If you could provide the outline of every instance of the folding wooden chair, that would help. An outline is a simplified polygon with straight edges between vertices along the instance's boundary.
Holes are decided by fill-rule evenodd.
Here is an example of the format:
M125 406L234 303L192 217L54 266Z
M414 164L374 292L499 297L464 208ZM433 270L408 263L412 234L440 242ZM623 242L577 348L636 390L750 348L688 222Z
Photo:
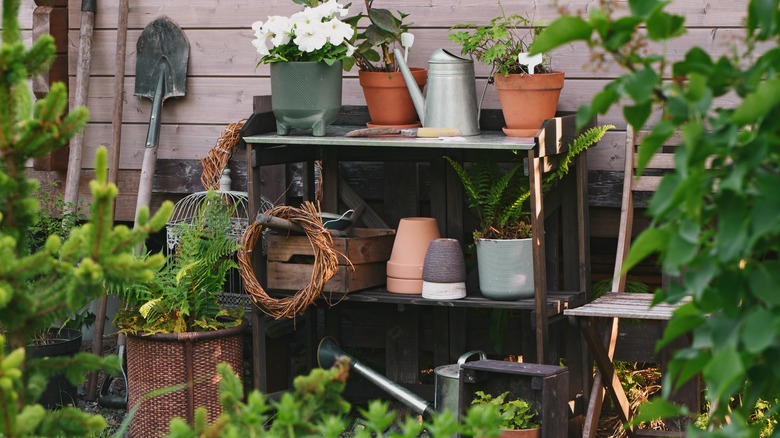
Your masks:
M679 134L675 134L663 148L656 153L642 175L636 175L636 147L648 132L644 131L636 132L628 125L626 138L625 157L625 172L616 259L611 291L585 305L564 311L565 315L573 317L580 326L588 346L597 364L597 371L588 402L588 406L583 428L583 437L595 437L602 404L606 389L618 411L619 418L624 423L630 420L629 402L613 367L613 361L617 339L619 320L625 318L666 321L670 319L675 306L661 304L650 308L652 294L625 293L626 275L621 273L629 250L632 235L634 220L635 194L642 192L652 192L656 190L664 172L674 168L673 149L682 142ZM600 319L608 319L606 332L602 338L596 330L596 322ZM634 436L638 430L628 429L629 436ZM667 433L662 435L671 436Z

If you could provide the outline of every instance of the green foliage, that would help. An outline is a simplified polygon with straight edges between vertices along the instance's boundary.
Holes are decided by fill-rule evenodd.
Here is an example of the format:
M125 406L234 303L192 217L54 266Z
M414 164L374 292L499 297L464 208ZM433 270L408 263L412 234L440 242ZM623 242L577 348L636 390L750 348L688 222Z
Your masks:
M529 402L523 399L519 399L508 401L505 400L509 392L505 392L495 397L482 391L477 391L471 403L474 406L490 407L494 408L499 412L501 428L509 430L537 428L541 426L536 418L537 414Z
M70 227L70 235L60 236L40 227L40 205L35 195L39 183L26 177L25 166L29 159L42 156L66 144L87 123L88 113L82 106L66 112L68 102L66 89L62 83L53 84L49 93L35 102L28 86L29 79L46 71L54 58L56 49L52 38L47 35L38 38L29 49L21 41L18 21L19 1L5 0L3 4L2 43L0 50L0 184L0 347L0 435L7 437L38 436L84 436L97 433L105 427L105 419L69 407L49 412L36 403L50 374L64 371L69 380L80 382L87 371L101 369L118 369L118 360L104 360L90 354L79 354L71 358L49 359L27 359L25 348L35 336L105 293L105 289L139 281L148 281L164 260L160 255L143 259L133 256L134 249L144 242L149 233L159 230L172 211L172 204L167 203L152 220L140 221L136 230L113 226L113 207L117 192L116 186L107 182L107 151L102 147L96 154L96 180L90 183L92 199L90 220L83 225ZM42 245L31 246L32 236L41 238Z
M362 13L344 20L357 28L359 21L366 16L370 21L368 26L356 35L354 58L355 62L362 71L382 72L395 72L400 71L393 52L395 45L401 43L401 35L407 31L410 24L402 21L409 15L397 10L397 16L387 9L373 7L374 0L364 0L366 11L366 15ZM376 47L380 47L380 52L377 52Z
M347 430L350 425L351 407L341 396L349 373L349 361L344 358L339 361L329 370L313 369L309 375L296 377L293 390L284 394L278 401L272 401L256 389L244 398L243 386L226 363L218 365L217 370L220 377L220 394L223 412L217 420L208 426L203 420L190 427L183 419L174 419L171 423L169 438L222 437L285 437L308 436L329 437L352 436L358 438L385 436L396 438L416 438L425 430L430 437L475 436L499 436L499 410L493 407L473 406L465 413L463 422L459 424L451 412L434 413L432 418L424 421L411 417L398 421L388 402L380 401L371 401L366 409L358 409L360 416L352 430ZM197 417L205 418L205 410L200 408Z
M240 246L226 231L230 228L234 208L216 191L211 190L205 196L196 216L191 223L178 223L173 231L180 237L174 254L169 257L166 265L149 281L132 288L125 288L117 292L126 306L117 314L115 321L123 331L152 333L181 333L193 331L205 331L234 326L241 323L243 309L233 312L220 308L217 295L222 292L229 270L238 267L231 256Z
M690 435L755 436L748 419L759 400L765 400L775 411L780 394L780 377L775 370L780 354L780 278L777 257L780 243L780 123L780 79L778 75L780 21L777 1L748 1L745 36L729 54L716 58L696 46L675 61L648 50L647 40L665 42L656 47L668 47L668 40L685 33L684 18L664 11L668 1L629 0L630 14L613 11L607 2L604 9L590 9L588 17L568 16L560 18L536 39L531 51L543 52L578 40L592 47L599 58L613 60L626 71L578 111L578 123L607 112L613 105L622 104L624 117L638 131L655 111L662 115L640 146L637 165L644 167L661 145L675 132L680 132L685 143L676 151L675 170L664 177L648 208L653 223L633 244L626 270L649 254L658 254L665 274L680 275L683 280L655 293L657 302L677 303L686 297L692 300L679 308L666 328L663 344L685 334L693 335L692 347L676 351L664 378L663 395L699 374L708 388L706 396L710 406L707 431L689 430ZM678 414L680 410L660 401L650 407L656 415ZM565 33L553 30L576 23L577 32ZM732 103L723 107L724 95Z
M517 14L506 15L500 0L498 2L502 14L492 19L488 25L458 24L450 28L449 40L461 45L461 54L474 56L477 60L488 66L492 66L494 72L505 76L509 74L528 73L527 67L518 62L518 54L527 52L532 39L542 30L539 26L534 26L527 17ZM548 59L536 68L534 73L551 73Z
M507 170L498 163L485 157L466 168L452 159L445 156L463 184L469 207L475 211L479 220L479 228L474 231L474 241L480 238L497 239L514 239L530 237L532 232L529 215L530 210L526 203L530 195L529 180L522 173L523 162L517 162ZM609 129L613 129L614 125L605 125L591 128L584 131L571 142L567 151L556 169L544 177L543 190L547 190L569 172L569 167L573 159L593 144L597 143Z

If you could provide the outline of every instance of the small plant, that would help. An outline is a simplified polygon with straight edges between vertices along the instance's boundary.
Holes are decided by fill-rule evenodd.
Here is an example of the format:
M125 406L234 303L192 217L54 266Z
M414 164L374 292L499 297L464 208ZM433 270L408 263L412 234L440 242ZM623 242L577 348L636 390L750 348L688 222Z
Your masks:
M450 29L449 39L460 45L462 54L472 56L485 65L492 66L494 72L505 76L518 73L528 73L527 67L518 62L518 54L526 53L533 39L542 29L538 26L533 26L531 21L527 17L517 14L506 15L500 0L498 4L501 10L501 15L492 19L489 25L457 24ZM542 64L536 67L535 73L550 73L549 60L545 60Z
M354 56L355 62L362 71L381 72L395 72L400 71L393 52L394 46L402 42L402 35L408 32L408 23L402 21L409 15L399 11L397 16L387 9L373 7L374 0L364 0L367 15L360 14L347 20L356 26L359 20L367 16L370 22L364 31L358 34L356 39ZM375 47L379 47L380 51L378 53Z
M498 410L500 417L500 427L507 430L527 429L540 428L540 424L537 419L537 415L531 404L527 401L523 399L518 399L509 401L505 401L508 391L501 394L495 397L482 391L477 391L470 405L474 406L489 407Z
M459 177L464 187L469 206L477 212L480 227L474 231L474 241L481 238L492 239L517 239L531 237L532 233L529 217L529 210L525 203L531 195L528 180L519 172L523 165L520 161L506 171L496 162L486 159L474 163L467 169L457 162L445 156ZM547 190L553 183L559 180L569 172L569 166L572 160L583 151L600 140L609 129L614 129L613 124L589 128L572 141L568 151L555 171L545 177L543 190Z
M220 379L220 395L223 411L219 418L210 424L206 423L207 413L204 407L197 408L193 426L188 425L185 420L178 418L171 421L169 438L189 438L209 436L272 437L315 436L329 437L352 436L358 437L389 436L400 438L417 438L426 430L425 436L447 438L454 436L496 436L500 430L498 410L483 406L472 406L465 414L461 423L448 411L433 414L432 418L423 421L411 416L399 420L387 401L370 401L366 409L358 408L359 417L356 421L351 406L342 396L349 372L349 361L343 357L331 369L313 369L309 375L296 377L291 391L285 392L278 401L272 401L256 389L244 397L243 385L226 363L218 364L217 369Z
M228 271L238 266L230 256L238 249L239 245L227 232L234 209L223 200L218 192L211 190L207 194L193 222L176 224L179 241L175 253L168 257L167 263L152 281L118 292L126 307L118 313L116 319L117 326L124 331L134 333L142 331L148 334L159 333L180 333L194 331L205 331L234 326L241 323L243 309L229 310L221 308L216 295L222 292Z

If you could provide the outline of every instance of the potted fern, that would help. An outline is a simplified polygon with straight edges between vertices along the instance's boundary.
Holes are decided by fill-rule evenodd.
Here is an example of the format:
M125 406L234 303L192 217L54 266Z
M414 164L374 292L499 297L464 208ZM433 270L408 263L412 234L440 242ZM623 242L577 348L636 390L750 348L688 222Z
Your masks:
M115 318L115 325L127 335L128 406L141 405L131 422L130 436L141 436L143 431L166 431L170 419L177 416L192 420L195 406L209 407L211 421L219 415L218 378L215 371L217 363L228 362L238 375L242 376L243 352L243 309L223 309L218 302L218 294L222 292L228 271L237 266L231 256L240 245L224 231L229 228L234 207L224 200L218 192L211 190L206 195L192 223L177 223L178 245L174 253L169 256L166 264L151 281L119 292L124 305ZM147 397L150 392L171 387L178 389L152 398Z
M514 300L532 297L534 293L534 283L530 215L527 201L530 196L529 180L522 173L523 161L516 163L507 169L487 158L477 161L467 168L445 156L463 184L469 207L477 213L479 224L473 235L476 246L480 291L486 297L498 300ZM570 164L575 157L600 140L613 125L605 125L591 128L583 132L572 141L566 154L560 162L557 169L545 177L543 187L545 191L568 173Z

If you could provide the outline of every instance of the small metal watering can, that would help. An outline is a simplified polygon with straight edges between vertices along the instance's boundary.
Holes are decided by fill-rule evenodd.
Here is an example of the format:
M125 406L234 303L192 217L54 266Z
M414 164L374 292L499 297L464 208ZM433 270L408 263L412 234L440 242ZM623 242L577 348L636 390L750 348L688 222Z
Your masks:
M458 416L460 400L459 395L460 366L468 361L471 356L478 355L480 361L487 358L483 351L475 350L463 354L459 358L457 364L443 365L435 368L434 372L435 376L435 392L434 409L439 412L445 409L450 410L452 414Z
M448 128L459 129L462 136L471 136L480 134L479 123L480 109L477 102L474 66L473 60L460 57L442 49L437 49L431 54L428 63L427 97L423 97L422 92L416 84L400 50L395 48L394 54L423 127Z

